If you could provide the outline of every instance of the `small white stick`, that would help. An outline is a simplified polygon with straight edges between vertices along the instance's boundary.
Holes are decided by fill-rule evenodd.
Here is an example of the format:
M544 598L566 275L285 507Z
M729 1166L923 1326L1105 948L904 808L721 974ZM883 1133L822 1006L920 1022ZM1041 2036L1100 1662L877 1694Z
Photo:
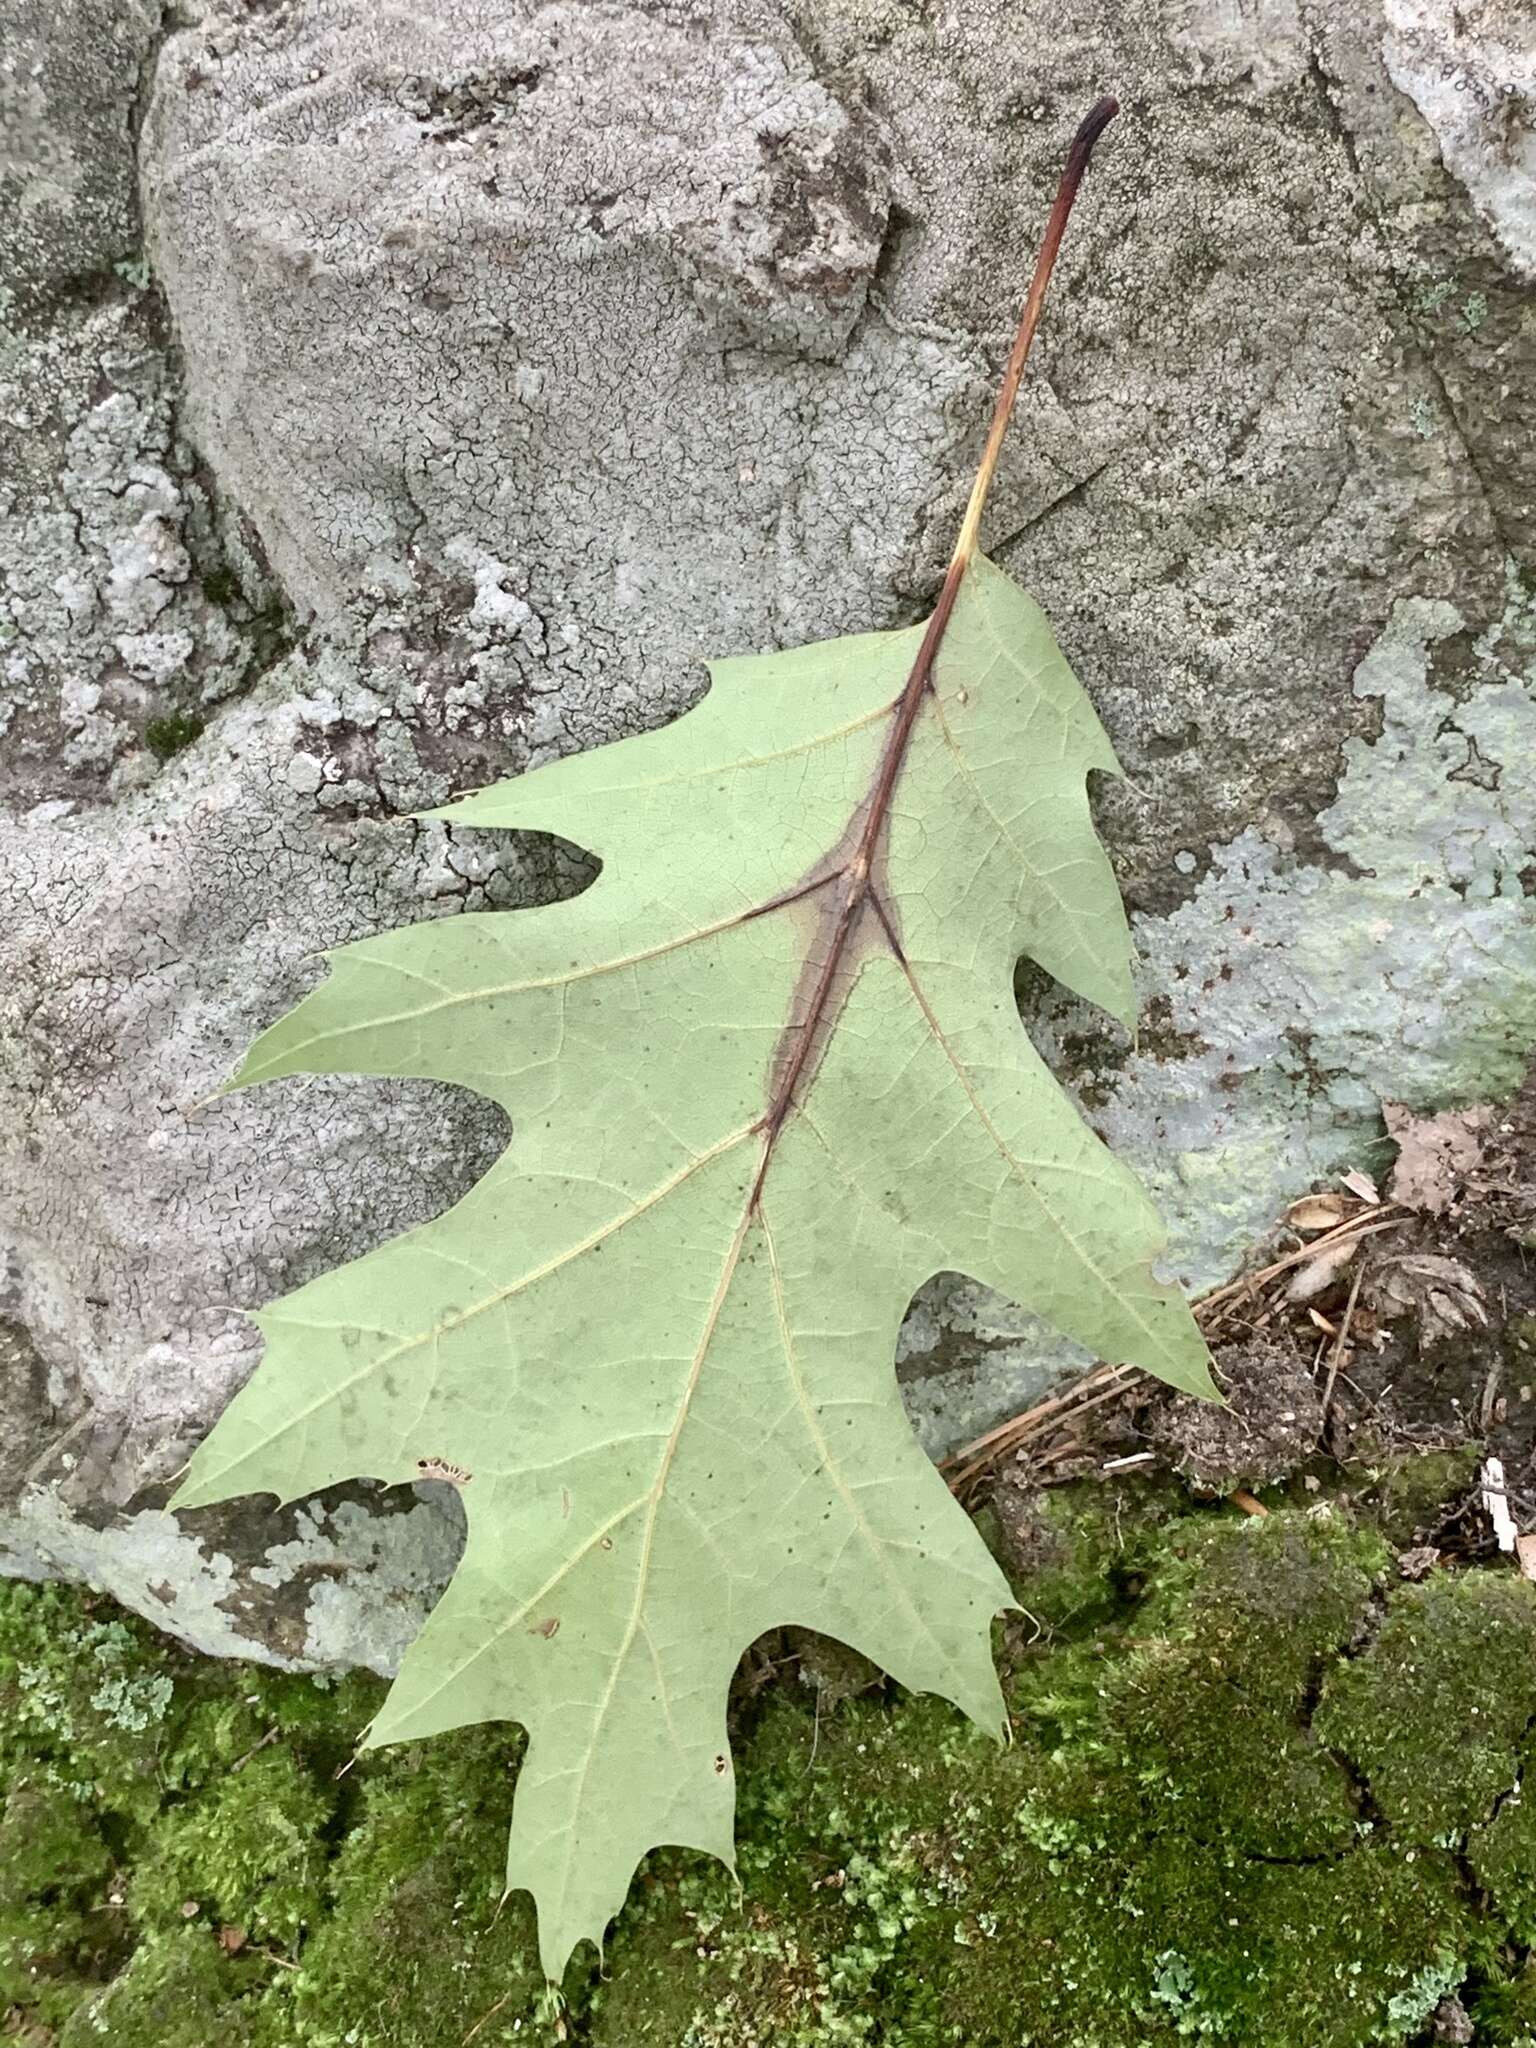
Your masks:
M1518 1532L1507 1503L1504 1468L1500 1459L1491 1456L1484 1461L1481 1474L1483 1508L1490 1518L1498 1546L1503 1552L1513 1553L1516 1549Z

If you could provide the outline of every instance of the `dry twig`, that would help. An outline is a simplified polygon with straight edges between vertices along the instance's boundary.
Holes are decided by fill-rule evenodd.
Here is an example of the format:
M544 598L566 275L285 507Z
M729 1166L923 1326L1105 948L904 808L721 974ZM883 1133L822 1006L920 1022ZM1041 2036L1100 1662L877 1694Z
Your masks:
M229 1766L229 1776L238 1773L247 1763L266 1747L278 1740L281 1732L279 1727L274 1725L262 1738Z
M1400 1227L1410 1213L1400 1202L1369 1202L1360 1210L1291 1252L1212 1291L1193 1306L1196 1319L1208 1336L1244 1319L1249 1329L1259 1330L1284 1306L1278 1299L1261 1300L1271 1283L1300 1267L1318 1261L1344 1263L1360 1240ZM980 1475L1037 1438L1050 1435L1089 1410L1135 1390L1147 1376L1133 1366L1099 1364L1067 1388L1035 1404L959 1448L940 1464L953 1491L963 1493ZM1323 1330L1314 1369L1329 1359L1322 1411L1325 1423L1347 1349L1365 1265L1357 1267L1342 1319L1336 1324L1312 1310L1312 1319ZM1036 1457L1035 1463L1057 1462L1062 1452L1055 1448ZM1257 1312L1245 1320L1240 1311L1251 1305Z
M1326 1430L1335 1387L1348 1342L1365 1268L1363 1260L1355 1272L1344 1312L1332 1347L1327 1378L1322 1398L1320 1434Z
M1094 1368L1062 1393L1043 1401L967 1444L942 1463L952 1489L956 1491L1045 1426L1057 1427L1070 1409L1072 1418L1131 1388L1143 1376L1136 1367L1102 1365Z
M462 2038L461 2048L467 2048L476 2036L511 2000L513 1993L509 1991L493 2005L469 2030Z

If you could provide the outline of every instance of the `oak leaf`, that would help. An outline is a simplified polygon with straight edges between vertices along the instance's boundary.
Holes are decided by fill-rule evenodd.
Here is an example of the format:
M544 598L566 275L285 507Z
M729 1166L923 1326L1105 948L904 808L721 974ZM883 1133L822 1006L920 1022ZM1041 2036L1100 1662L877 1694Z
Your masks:
M1086 803L1088 771L1116 771L1110 744L1036 605L974 549L974 521L929 625L713 664L706 697L671 726L544 767L436 812L458 824L551 833L599 855L602 871L583 895L548 907L428 922L340 949L327 982L257 1041L233 1086L317 1071L432 1077L499 1102L514 1126L502 1160L446 1215L301 1288L260 1314L266 1358L195 1456L174 1508L265 1490L288 1500L352 1477L452 1479L467 1509L467 1549L366 1738L370 1747L493 1718L525 1726L506 1881L536 1894L544 1966L557 1979L579 1940L600 1941L640 1858L664 1842L732 1858L734 1791L724 1708L732 1667L757 1635L792 1622L849 1642L908 1686L943 1693L993 1733L1005 1728L988 1627L1011 1593L974 1529L912 1437L892 1371L898 1327L914 1292L938 1270L959 1270L1013 1297L1104 1357L1136 1363L1186 1391L1211 1392L1204 1347L1184 1302L1151 1271L1163 1235L1147 1197L1086 1126L1020 1028L1011 976L1020 953L1127 1023L1134 1012L1128 926Z

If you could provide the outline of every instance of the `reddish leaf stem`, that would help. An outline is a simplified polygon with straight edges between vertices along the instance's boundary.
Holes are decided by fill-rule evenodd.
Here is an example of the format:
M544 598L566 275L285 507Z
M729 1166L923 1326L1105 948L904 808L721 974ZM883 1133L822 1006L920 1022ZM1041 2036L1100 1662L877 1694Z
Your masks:
M1099 100L1082 122L1073 141L1047 226L996 402L984 450L961 527L951 567L951 575L962 571L976 551L982 514L1064 232L1087 162L1100 135L1119 110L1117 99L1107 95Z
M885 821L916 718L966 571L976 552L982 515L1066 225L1090 156L1100 135L1119 110L1117 99L1105 95L1088 113L1074 137L1042 242L1000 388L980 462L955 547L939 596L900 698L852 852L842 873L844 891L791 1056L784 1062L769 1106L758 1127L764 1134L763 1154L749 1204L757 1208L776 1138L792 1106L805 1067L820 1044L840 963L867 902L872 900L894 948L893 927L870 883Z

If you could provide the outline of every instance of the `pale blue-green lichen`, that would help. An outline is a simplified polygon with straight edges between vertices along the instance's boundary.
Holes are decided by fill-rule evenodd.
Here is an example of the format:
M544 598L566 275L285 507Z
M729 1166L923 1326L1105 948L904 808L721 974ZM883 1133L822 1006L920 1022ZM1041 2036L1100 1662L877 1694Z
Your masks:
M190 1525L160 1509L141 1509L99 1528L75 1518L55 1494L36 1489L24 1497L9 1526L9 1552L0 1544L0 1569L27 1577L78 1576L157 1620L145 1588L167 1583L177 1587L175 1626L207 1651L304 1669L356 1664L389 1675L450 1575L462 1542L462 1515L454 1501L421 1499L394 1515L370 1515L355 1502L306 1503L295 1516L292 1536L272 1543L247 1575L257 1584L274 1589L306 1576L301 1647L287 1655L252 1637L241 1627L235 1561Z
M1139 1158L1171 1224L1176 1265L1195 1287L1221 1279L1282 1204L1315 1177L1363 1158L1380 1143L1379 1103L1392 1098L1422 1109L1508 1097L1536 1040L1536 905L1520 879L1536 854L1536 618L1516 588L1503 621L1475 645L1473 687L1454 694L1435 683L1435 654L1464 624L1448 604L1404 602L1354 677L1354 694L1381 703L1381 736L1348 742L1336 801L1317 822L1332 865L1300 861L1255 831L1219 851L1191 902L1164 922L1139 926L1149 993L1165 996L1172 1027L1197 1035L1202 1049L1165 1062L1132 1056L1104 1119L1113 1139Z

